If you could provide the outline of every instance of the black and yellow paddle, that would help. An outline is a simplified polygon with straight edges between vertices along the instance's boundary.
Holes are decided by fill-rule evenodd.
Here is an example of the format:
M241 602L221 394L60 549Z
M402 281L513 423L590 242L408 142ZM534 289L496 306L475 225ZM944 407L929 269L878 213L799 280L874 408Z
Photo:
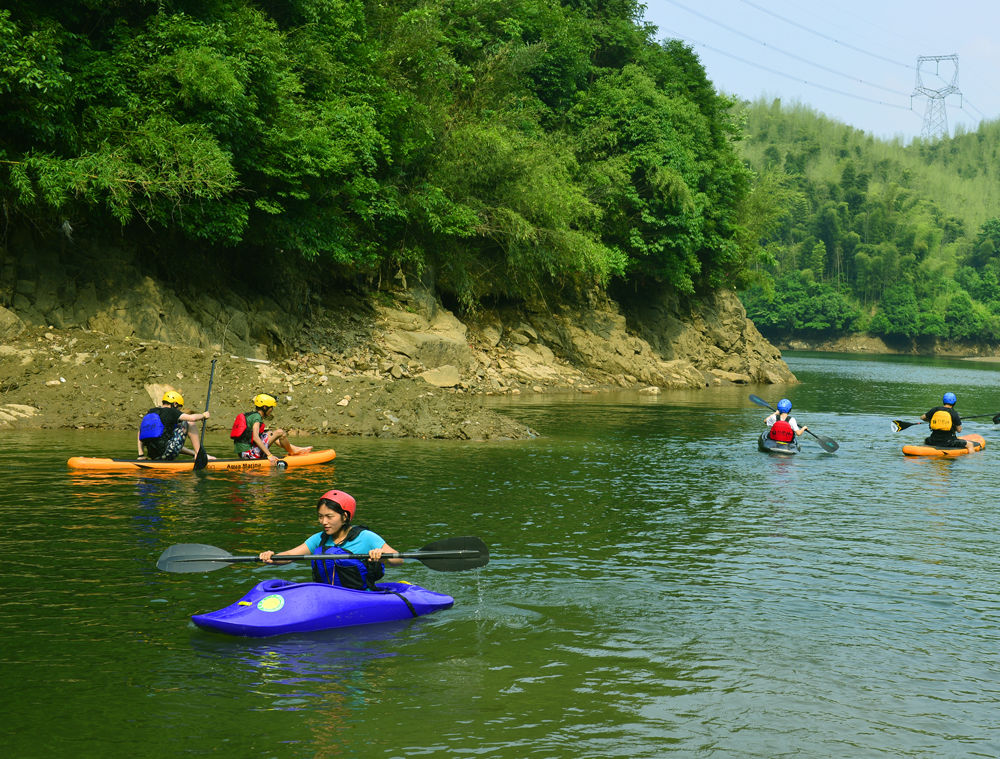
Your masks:
M829 438L815 434L811 430L807 429L805 431L817 440L820 446L828 452L834 452L839 449L839 444L835 441ZM778 410L754 394L750 394L749 399L756 404L771 409L773 412Z
M384 553L383 558L416 559L431 569L444 572L465 570L485 566L489 560L489 549L479 537L452 537L433 542L418 551L407 553ZM234 556L223 549L206 544L175 544L166 549L160 556L155 566L162 571L178 573L208 572L231 563L246 562L260 562L259 556ZM368 554L313 554L309 555L276 555L272 558L276 561L347 559L367 560Z
M892 423L894 431L900 431L913 426L925 424L925 421L908 422L894 419ZM1000 424L1000 412L986 414L963 416L961 417L963 421L969 419L977 419L991 417L993 424Z
M205 446L205 439L204 441L206 420L202 420L201 434L199 442L199 448L196 454L193 469L195 471L202 470L207 466L208 456ZM214 377L214 371L217 359L213 359L212 362L205 407L206 413L209 409L209 406L212 384Z

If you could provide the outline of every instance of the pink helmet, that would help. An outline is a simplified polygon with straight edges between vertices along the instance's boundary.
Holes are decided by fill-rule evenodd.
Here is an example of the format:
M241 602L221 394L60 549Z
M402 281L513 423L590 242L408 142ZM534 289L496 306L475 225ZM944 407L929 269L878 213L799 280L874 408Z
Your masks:
M352 520L356 511L356 501L352 496L345 492L338 490L329 490L320 497L319 502L326 501L330 501L338 504L343 511L347 513Z

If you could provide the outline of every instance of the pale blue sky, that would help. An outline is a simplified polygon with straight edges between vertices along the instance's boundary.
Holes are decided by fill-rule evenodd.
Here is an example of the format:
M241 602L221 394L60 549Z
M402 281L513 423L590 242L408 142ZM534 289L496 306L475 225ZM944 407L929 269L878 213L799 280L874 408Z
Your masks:
M928 98L911 96L917 84L917 56L958 55L958 87L963 97L953 94L945 99L949 133L959 124L971 131L980 121L1000 118L1000 0L953 0L946 2L918 0L648 0L645 20L659 27L657 38L682 38L694 48L716 88L749 100L760 96L804 103L822 113L882 138L902 137L906 142L922 133ZM952 83L953 65L925 63L920 66L924 87L939 91Z

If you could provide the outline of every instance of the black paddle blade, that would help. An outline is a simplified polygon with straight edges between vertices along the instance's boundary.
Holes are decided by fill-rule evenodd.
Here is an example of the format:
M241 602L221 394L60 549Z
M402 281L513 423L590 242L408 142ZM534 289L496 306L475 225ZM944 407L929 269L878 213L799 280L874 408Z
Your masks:
M160 556L156 565L158 569L168 572L179 573L205 572L227 566L228 562L239 559L228 552L214 546L202 544L175 544L166 549Z
M771 409L772 411L776 410L772 406L765 401L754 394L750 394L749 399L755 404Z
M208 461L208 456L203 443L200 446L195 458L193 470L196 471L201 470L206 468Z
M437 541L426 546L417 553L403 555L415 558L429 568L438 571L460 571L482 567L487 565L489 561L489 550L485 543L478 537L467 536L447 538ZM454 555L440 557L420 556L421 552L448 552Z
M908 428L912 426L923 424L923 422L908 422L900 420L892 420L892 424L895 431L900 431Z

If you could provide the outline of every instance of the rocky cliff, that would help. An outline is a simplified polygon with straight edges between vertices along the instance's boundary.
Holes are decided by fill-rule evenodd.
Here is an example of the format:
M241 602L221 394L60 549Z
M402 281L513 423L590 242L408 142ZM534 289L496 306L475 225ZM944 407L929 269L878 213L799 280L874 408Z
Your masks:
M140 254L105 244L89 250L68 238L58 246L38 246L26 237L0 250L0 336L3 342L0 388L9 407L0 423L129 427L167 384L187 392L188 405L202 397L212 357L217 360L218 417L230 419L252 395L263 389L285 397L281 424L306 432L478 438L527 436L534 433L469 401L474 395L630 388L653 392L668 388L696 388L727 383L794 382L778 351L757 332L734 294L723 292L684 309L667 297L624 309L604 294L588 293L571 303L495 306L461 320L426 287L371 288L361 284L324 284L321 273L308 267L284 268L280 262L244 265L263 268L265 277L236 276L230 263L183 259L183 271L163 271L143 261ZM96 401L85 409L75 399L96 395Z

